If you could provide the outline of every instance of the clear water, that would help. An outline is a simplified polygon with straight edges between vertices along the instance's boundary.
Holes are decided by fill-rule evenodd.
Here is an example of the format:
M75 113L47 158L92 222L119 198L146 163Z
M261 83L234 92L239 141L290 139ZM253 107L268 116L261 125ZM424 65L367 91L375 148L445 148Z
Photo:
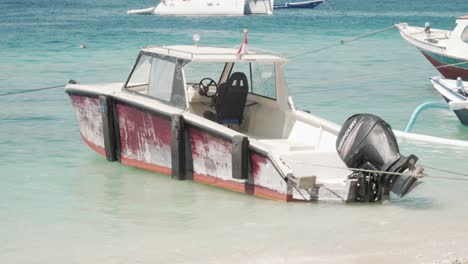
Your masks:
M468 256L468 182L427 178L424 185L406 198L376 205L348 205L321 203L289 204L265 200L189 182L175 182L168 177L107 162L82 143L72 109L62 89L0 98L0 263L327 263L430 263ZM126 9L150 7L153 1L92 0L0 0L0 85L2 93L65 83L71 78L83 83L124 81L140 47L150 44L192 44L191 35L196 32L201 34L203 44L238 46L242 39L242 28L249 26L251 46L273 50L289 55L323 46L329 43L401 22L423 25L428 20L436 28L453 28L454 17L468 13L466 0L437 1L425 0L328 0L315 10L279 11L273 16L237 17L179 17L127 16ZM428 77L438 74L414 48L402 40L395 29L354 43L292 60L286 69L290 88L298 105L328 119L341 123L354 112L370 112L381 116L398 129L403 129L413 109L424 101L441 101L428 82ZM404 144L401 151L418 155L423 164L467 173L467 150L420 144ZM422 115L414 132L468 140L468 128L461 125L451 112L431 109ZM430 175L441 176L451 175L427 170ZM87 44L87 49L78 49L81 43Z

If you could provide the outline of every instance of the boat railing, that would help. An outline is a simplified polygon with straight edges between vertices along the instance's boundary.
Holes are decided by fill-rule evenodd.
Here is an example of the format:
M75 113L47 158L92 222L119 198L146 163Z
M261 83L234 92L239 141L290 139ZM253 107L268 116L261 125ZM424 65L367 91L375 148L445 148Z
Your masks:
M178 54L183 54L191 59L195 59L199 58L203 56L227 56L235 58L239 57L238 53L226 52L199 52L195 53L171 47L159 46L148 46L144 49L158 49L167 54L165 55L172 55L176 56ZM253 55L260 56L274 56L279 58L277 59L286 59L282 54L264 50L256 48L249 48L249 52L241 56L245 56ZM204 45L198 47L213 48L218 48L233 49L226 47L212 46ZM238 47L233 47L234 49Z

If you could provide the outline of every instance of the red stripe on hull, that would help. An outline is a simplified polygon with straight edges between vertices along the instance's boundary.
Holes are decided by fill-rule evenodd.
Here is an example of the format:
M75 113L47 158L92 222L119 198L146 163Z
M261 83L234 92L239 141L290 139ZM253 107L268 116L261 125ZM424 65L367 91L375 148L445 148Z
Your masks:
M230 190L243 193L252 194L256 196L264 198L269 199L289 202L294 200L292 196L274 191L264 187L243 183L226 180L221 179L216 177L193 173L193 179L194 181L213 186L219 187ZM172 169L165 167L147 163L122 157L121 160L121 164L142 169L162 174L168 175L172 175ZM97 146L90 142L80 133L83 140L89 147L101 155L105 157L105 150Z
M167 167L150 164L147 163L142 161L134 160L123 157L121 159L121 163L125 165L134 167L154 172L167 175L172 175L172 169Z
M294 200L292 195L285 194L259 186L253 185L247 183L243 183L226 180L211 176L193 173L193 180L205 184L215 186L234 191L243 193L252 194L259 197L275 200L284 201L288 202Z
M437 69L445 78L452 79L456 79L461 76L464 80L468 80L468 70L452 66L447 66L444 65L449 65L436 60L425 53L422 53L431 64L436 67L440 67L442 68L437 68ZM442 67L440 66L444 66L446 67Z
M105 150L102 148L94 144L85 138L83 134L80 131L80 135L84 142L92 149L96 152L105 157L106 157Z
M211 176L204 175L196 173L193 173L193 180L199 182L209 185L216 186L235 191L244 193L247 192L246 185L246 183L243 183L226 180Z
M205 184L215 186L234 191L249 194L268 199L288 202L295 200L292 195L278 192L265 187L244 182L238 182L201 174L197 173L193 173L193 180ZM172 169L168 167L159 165L151 164L144 161L133 159L122 155L120 162L124 165L130 166L154 172L161 174L170 175L172 174ZM260 169L267 164L268 160L260 155L251 154L254 179L259 176ZM208 146L214 142L222 146L226 149L226 153L229 153L232 145L220 139L214 138L210 141L205 139L207 138L211 139L209 135L205 135L202 141L203 142L202 146L207 147L205 151L209 151ZM91 142L80 132L80 134L83 140L89 147L102 156L106 158L105 149L96 145ZM206 157L197 152L197 149L192 149L194 156L201 156L200 158L206 159ZM197 141L198 137L191 137L192 144ZM165 133L161 133L167 136L167 128ZM128 136L134 136L139 133L136 133ZM171 124L168 120L167 123ZM192 129L191 132L195 132Z
M167 175L172 175L172 169L170 168L165 167L147 163L122 157L121 162L122 164L138 168L143 169L154 172ZM89 147L102 156L106 157L105 150L102 148L97 146L89 141L80 133L81 136L83 140Z
M253 188L254 195L260 197L274 200L285 201L287 202L292 201L294 200L292 195L285 194L274 191L264 187L258 186L255 185Z

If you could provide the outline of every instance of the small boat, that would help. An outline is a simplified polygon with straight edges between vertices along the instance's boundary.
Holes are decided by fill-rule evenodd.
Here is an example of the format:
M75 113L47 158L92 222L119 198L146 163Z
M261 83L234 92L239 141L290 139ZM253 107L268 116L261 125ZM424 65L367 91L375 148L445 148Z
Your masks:
M128 14L145 15L150 15L154 14L154 12L156 8L157 7L151 7L149 8L141 9L131 10L127 11Z
M320 4L323 3L323 0L313 0L309 1L291 2L285 2L284 4L280 5L274 5L274 9L294 8L303 8L312 9L316 7Z
M457 80L451 80L438 77L431 78L431 82L438 93L445 99L449 106L450 110L453 110L456 115L462 124L468 126L468 82L462 82L461 77Z
M229 16L237 16L255 14L265 14L272 15L274 0L189 0L191 1L183 0L161 0L157 6L151 8L131 10L127 11L128 14L153 15L162 15L203 16L207 15L216 16L220 16L224 15Z
M424 56L431 62L444 77L451 79L455 79L460 77L464 80L468 80L468 15L456 18L457 25L453 31L437 29L432 29L429 23L426 23L424 27L420 27L410 26L406 23L397 24L396 26L399 30L402 37L411 44L421 51Z
M79 125L81 137L86 144L109 161L116 161L126 165L169 175L178 180L191 180L265 198L286 201L303 201L326 200L374 202L386 197L391 192L402 197L416 185L422 168L416 164L417 157L413 155L406 157L400 154L395 136L387 123L376 116L364 114L352 116L342 127L336 124L298 109L289 94L283 69L287 59L277 54L263 51L247 50L247 36L239 49L198 45L199 36L194 36L195 45L153 46L142 48L129 75L123 83L84 85L73 82L66 86Z

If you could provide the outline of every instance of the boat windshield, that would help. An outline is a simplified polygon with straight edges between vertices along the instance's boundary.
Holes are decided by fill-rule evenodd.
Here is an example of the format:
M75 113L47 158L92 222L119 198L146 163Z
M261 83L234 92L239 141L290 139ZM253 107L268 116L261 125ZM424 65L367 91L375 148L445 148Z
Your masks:
M199 83L203 78L209 78L219 83L223 83L222 76L223 72L227 64L223 62L221 63L216 63L214 62L208 63L192 62L184 68L185 74L186 83L194 85Z
M149 78L151 69L152 61L152 56L142 55L139 59L136 65L126 86L127 89L133 91L146 93L149 83Z
M215 81L218 85L227 82L233 73L244 73L248 81L249 93L271 99L276 100L276 80L275 67L274 63L254 62L237 62L235 63L191 63L185 67L185 75L186 83L190 85L197 85L203 78L209 78Z
M177 58L154 55L141 54L126 84L125 88L130 91L158 99L180 108L186 108L186 106L182 68L187 62L187 61L176 59Z
M276 89L275 66L273 63L253 62L237 62L232 67L230 75L236 72L244 73L247 77L249 84L249 93L257 95L271 99L276 99Z

